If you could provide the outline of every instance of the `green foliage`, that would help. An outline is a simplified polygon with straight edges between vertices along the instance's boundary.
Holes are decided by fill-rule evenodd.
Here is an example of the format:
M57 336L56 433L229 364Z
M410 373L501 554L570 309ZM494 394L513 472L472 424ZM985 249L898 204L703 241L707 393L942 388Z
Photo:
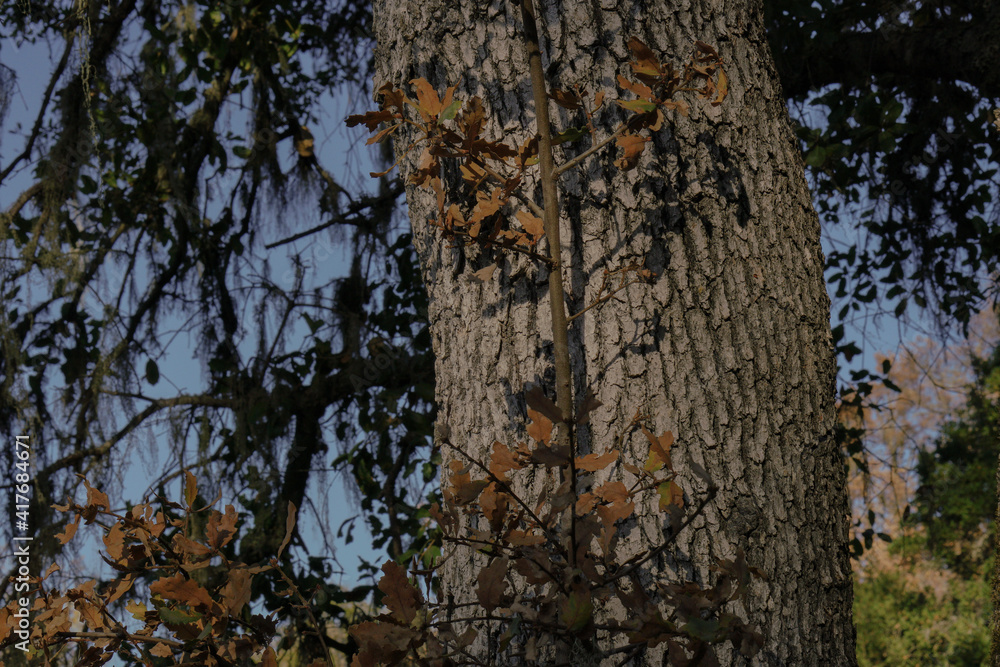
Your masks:
M910 301L930 308L944 321L966 324L985 296L982 276L996 270L1000 259L1000 226L988 206L996 198L994 147L990 113L995 106L996 84L990 71L977 69L977 37L967 27L990 24L991 3L945 2L900 2L868 3L828 0L806 3L789 0L770 0L765 3L768 36L798 130L821 218L826 225L860 225L865 232L842 244L828 255L829 281L839 297L848 299L839 319L878 298L899 317ZM945 53L961 41L969 50L954 62Z
M899 573L881 573L870 579L855 582L854 620L857 631L857 656L861 667L922 667L928 665L951 665L958 667L989 664L989 599L988 566L970 580L952 578L940 600L933 590L906 583Z
M933 556L961 575L968 576L979 569L990 553L996 531L993 520L997 504L996 468L1000 451L1000 346L987 359L973 359L975 382L969 389L968 402L956 419L945 426L941 437L932 450L921 452L917 471L921 482L915 503L919 511L912 518L927 530L927 546Z
M998 429L1000 414L1000 346L986 359L972 359L974 382L968 389L968 401L953 421L946 424L933 448L921 452L917 469L920 484L914 503L916 510L907 516L905 534L894 541L889 552L909 564L909 577L903 572L881 572L855 584L855 621L858 632L858 657L862 665L989 665L990 580L993 570L997 491L996 472L1000 445ZM926 582L935 581L934 591Z

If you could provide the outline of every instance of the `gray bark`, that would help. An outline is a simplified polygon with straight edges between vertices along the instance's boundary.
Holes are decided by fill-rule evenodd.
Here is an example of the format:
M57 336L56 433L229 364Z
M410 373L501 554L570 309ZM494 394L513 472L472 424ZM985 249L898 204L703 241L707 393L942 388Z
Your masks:
M717 109L690 97L691 116L670 115L635 171L620 172L612 149L563 179L562 236L569 312L575 313L594 300L604 272L639 259L660 276L653 285L635 285L574 322L571 330L576 400L591 386L603 404L581 436L584 446L603 453L641 408L658 432L675 433L674 459L689 505L704 495L705 483L688 472L689 461L703 465L720 491L704 512L646 572L647 580L710 579L709 566L741 549L768 577L754 582L742 615L765 633L766 644L755 665L854 665L845 468L834 439L834 365L818 225L761 22L760 0L693 0L673 2L575 0L545 3L538 21L551 85L609 91L609 97L633 97L615 86L615 76L628 71L627 37L635 35L668 61L681 66L697 38L717 47L727 63L731 96ZM523 435L524 391L534 384L553 387L552 338L544 270L522 257L507 256L490 282L480 283L469 276L495 259L448 246L426 222L436 211L429 191L408 189L407 201L430 303L439 410L438 434L483 461L495 439L512 444ZM482 95L496 138L502 129L517 130L517 142L534 132L526 61L521 47L517 6L508 2L458 3L435 0L378 0L375 4L378 81L401 84L421 75L440 89L459 82L462 95ZM664 520L653 504L621 538L622 560L662 541ZM445 573L445 594L470 600L475 573L469 560L456 557ZM638 439L626 442L624 456L641 465L649 449ZM622 117L613 107L602 123L606 132ZM570 124L565 111L552 106L560 128ZM738 656L722 653L723 664L743 664ZM564 145L563 160L583 149ZM418 153L400 167L405 178Z

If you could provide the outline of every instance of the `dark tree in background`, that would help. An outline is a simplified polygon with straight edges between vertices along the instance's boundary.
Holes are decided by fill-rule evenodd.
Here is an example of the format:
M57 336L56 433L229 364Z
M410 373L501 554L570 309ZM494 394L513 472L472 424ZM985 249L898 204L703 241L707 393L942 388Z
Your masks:
M878 300L879 308L900 316L910 302L930 309L944 324L965 323L997 289L987 277L997 269L1000 256L1000 227L996 202L998 133L992 125L1000 98L996 62L1000 54L1000 7L990 1L924 2L905 0L867 3L826 0L810 3L776 0L765 2L766 23L782 87L799 126L820 217L829 230L859 241L840 246L827 257L831 289L853 311Z
M1 68L4 109L0 282L4 310L0 323L0 422L5 436L31 435L35 492L31 511L37 572L52 555L55 520L49 508L75 492L80 472L96 484L143 477L154 460L157 474L142 484L164 496L184 467L199 475L206 500L220 492L254 518L238 549L245 563L276 554L289 500L305 511L295 570L302 590L323 586L323 619L343 620L345 603L366 597L368 587L342 592L336 584L343 567L354 581L357 563L335 561L336 548L355 528L330 519L331 464L352 478L378 544L396 558L423 545L416 507L427 491L433 374L423 313L426 302L405 227L394 207L400 188L387 180L362 190L356 173L324 163L319 149L327 130L342 120L323 111L367 94L370 11L365 3L285 1L122 2L6 2L0 14L0 49L32 64L23 71ZM40 99L30 99L31 118L19 107L24 84L41 73L51 74ZM55 70L36 60L49 46ZM273 596L268 585L255 593Z

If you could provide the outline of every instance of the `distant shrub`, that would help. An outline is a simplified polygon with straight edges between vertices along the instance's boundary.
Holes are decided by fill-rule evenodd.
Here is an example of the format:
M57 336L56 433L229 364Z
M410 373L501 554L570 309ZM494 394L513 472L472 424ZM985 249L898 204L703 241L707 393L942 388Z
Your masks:
M952 578L941 596L931 588L908 582L899 573L882 573L862 581L855 580L855 603L854 618L857 631L857 655L860 667L889 666L893 667L912 666L949 665L966 667L989 664L990 639L988 625L990 614L989 573L993 568L988 563L980 576L970 579Z

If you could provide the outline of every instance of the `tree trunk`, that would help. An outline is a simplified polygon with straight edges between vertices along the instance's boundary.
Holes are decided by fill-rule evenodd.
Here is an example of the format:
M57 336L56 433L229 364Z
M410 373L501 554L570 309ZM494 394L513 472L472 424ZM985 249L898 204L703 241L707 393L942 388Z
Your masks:
M688 471L690 461L704 466L719 489L717 497L647 574L654 580L711 579L710 565L742 548L767 579L755 579L741 614L764 633L767 643L754 662L763 665L854 665L845 468L834 438L834 364L818 225L762 26L760 0L691 0L684 3L577 0L543 4L538 19L550 87L569 88L575 84L629 100L633 95L615 88L616 75L628 72L628 37L636 36L677 67L684 63L696 38L716 46L725 60L731 95L717 108L689 97L691 116L671 115L634 171L621 172L610 149L563 178L561 219L568 312L575 313L595 300L605 271L637 260L659 275L653 285L635 285L574 321L570 333L576 401L591 386L602 404L581 436L582 447L604 452L641 409L652 428L675 433L674 459L689 506L705 494L706 484ZM544 269L527 258L507 255L489 282L470 277L496 258L450 246L426 221L437 212L433 194L409 187L407 193L414 236L429 296L439 407L436 435L483 461L495 439L512 444L523 435L524 391L537 383L553 396L552 334ZM520 142L535 130L517 3L380 0L375 2L378 84L424 77L439 89L457 83L462 96L482 96L494 139L507 127ZM663 516L650 506L621 540L622 560L663 540ZM471 599L471 561L454 558L444 575L445 592L459 601ZM648 450L639 440L625 442L623 455L641 465ZM602 131L609 132L622 117L616 106L607 104ZM558 129L583 124L552 104ZM556 159L568 159L584 148L564 143ZM404 177L413 169L419 150L400 165ZM721 651L723 664L740 664L740 657ZM400 136L397 151L412 139Z

